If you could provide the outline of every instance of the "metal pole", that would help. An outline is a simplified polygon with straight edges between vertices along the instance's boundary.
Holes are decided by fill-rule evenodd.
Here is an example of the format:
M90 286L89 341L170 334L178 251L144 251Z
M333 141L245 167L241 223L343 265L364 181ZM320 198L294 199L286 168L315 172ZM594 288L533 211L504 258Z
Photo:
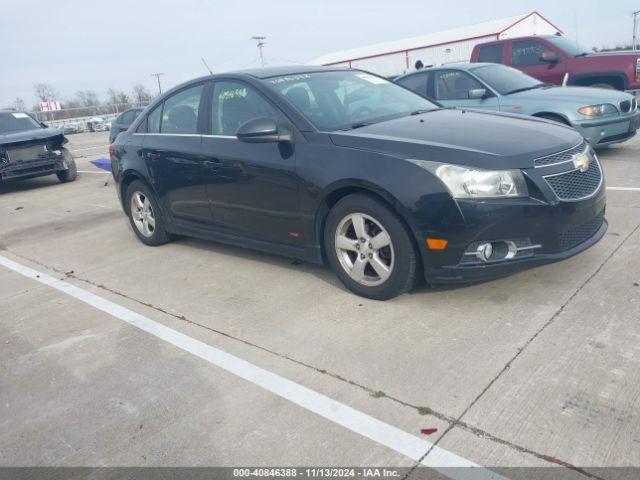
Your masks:
M152 73L151 76L155 76L157 79L159 94L162 94L160 79L160 76L165 74L163 73Z
M637 17L639 13L640 15L640 10L638 11L633 12L633 37L632 46L633 50L637 50L637 39L636 35L637 27Z
M259 50L259 55L262 68L263 67L265 66L263 54L263 46L265 45L264 40L267 38L263 36L253 36L252 39L257 41L257 46Z

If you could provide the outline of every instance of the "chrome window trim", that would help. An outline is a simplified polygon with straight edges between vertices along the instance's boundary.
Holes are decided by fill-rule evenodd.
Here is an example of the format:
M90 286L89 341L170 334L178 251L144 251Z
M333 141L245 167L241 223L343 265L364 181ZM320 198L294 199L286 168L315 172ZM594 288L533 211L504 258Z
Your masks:
M548 175L543 175L543 178L555 196L559 200L565 202L575 202L585 200L594 197L598 193L602 186L604 179L604 173L600 164L597 158L594 158L590 161L595 161L600 171L600 178L599 182L597 186L592 193L586 196L581 197L572 199L568 199L559 197L548 182L546 182L547 178L563 175L571 173L575 171L580 171L580 169L576 168L562 172Z
M193 137L202 137L211 138L209 137L218 138L224 138L237 139L237 136L218 135L208 134L185 134L163 133L134 133L131 135L142 136L170 136Z

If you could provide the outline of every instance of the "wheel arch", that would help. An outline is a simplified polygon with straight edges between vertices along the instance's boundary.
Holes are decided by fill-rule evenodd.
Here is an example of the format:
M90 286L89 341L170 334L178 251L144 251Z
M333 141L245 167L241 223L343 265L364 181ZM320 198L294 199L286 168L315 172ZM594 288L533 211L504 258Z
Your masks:
M129 214L128 205L126 201L126 194L130 184L136 181L140 181L146 186L155 194L155 190L149 182L138 172L134 170L130 170L123 172L119 180L119 185L118 185L122 206L125 212L125 213Z
M375 198L383 203L396 213L405 227L409 232L414 247L419 254L418 257L421 263L420 269L424 263L424 251L420 247L418 241L419 236L418 230L409 219L407 213L401 203L388 191L374 184L368 182L358 181L341 181L324 190L315 212L314 233L314 240L320 248L323 261L326 263L326 255L324 243L324 235L327 216L332 207L340 200L348 195L357 194L362 194Z
M623 91L628 88L628 77L624 72L616 71L606 71L604 72L598 72L579 74L570 79L570 84L577 86L589 86L598 83L609 83L617 89Z
M564 115L560 113L552 111L538 111L540 112L533 113L532 116L535 117L540 118L551 117L555 117L562 121L565 125L571 126L571 123L569 119Z

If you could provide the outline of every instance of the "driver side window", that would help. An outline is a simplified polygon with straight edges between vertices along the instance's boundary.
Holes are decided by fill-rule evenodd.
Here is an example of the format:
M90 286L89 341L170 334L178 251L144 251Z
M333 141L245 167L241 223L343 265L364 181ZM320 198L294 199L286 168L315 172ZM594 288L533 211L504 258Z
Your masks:
M484 88L482 84L465 72L453 70L435 71L434 83L435 95L436 100L464 100L469 99L469 91L471 90Z
M271 118L278 121L279 115L276 109L256 91L251 87L242 83L230 81L219 81L214 84L212 107L212 131L213 135L235 136L239 127L251 119L263 117Z

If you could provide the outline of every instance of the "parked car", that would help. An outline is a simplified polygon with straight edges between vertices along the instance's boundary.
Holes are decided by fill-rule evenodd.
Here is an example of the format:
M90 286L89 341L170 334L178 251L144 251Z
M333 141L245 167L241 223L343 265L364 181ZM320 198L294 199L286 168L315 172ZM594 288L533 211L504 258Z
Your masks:
M623 92L587 87L560 87L544 83L513 68L491 63L473 63L430 68L399 77L396 82L420 94L434 99L445 107L466 107L531 115L565 124L577 129L595 148L627 140L635 135L640 123L640 116L634 96Z
M623 90L640 90L640 52L634 51L592 53L575 42L563 36L532 36L500 40L476 45L472 51L471 62L482 62L501 63L519 69L540 81L555 84L562 84L567 75L567 85L587 86Z
M69 151L63 145L68 141L59 129L47 127L26 113L13 111L0 111L0 182L13 179L26 178L56 174L60 182L69 182L75 180L77 173L75 161Z
M257 249L319 263L328 262L342 282L356 294L375 299L388 299L411 289L422 275L431 283L465 282L497 277L572 256L596 243L606 233L604 177L594 151L576 130L553 122L517 115L439 108L436 104L386 79L358 70L303 66L271 68L208 76L185 83L160 96L110 147L113 174L120 201L137 237L146 245L161 245L178 233Z
M136 107L127 110L120 114L116 119L112 121L110 126L109 143L113 143L118 134L128 129L129 127L137 117L144 109Z

